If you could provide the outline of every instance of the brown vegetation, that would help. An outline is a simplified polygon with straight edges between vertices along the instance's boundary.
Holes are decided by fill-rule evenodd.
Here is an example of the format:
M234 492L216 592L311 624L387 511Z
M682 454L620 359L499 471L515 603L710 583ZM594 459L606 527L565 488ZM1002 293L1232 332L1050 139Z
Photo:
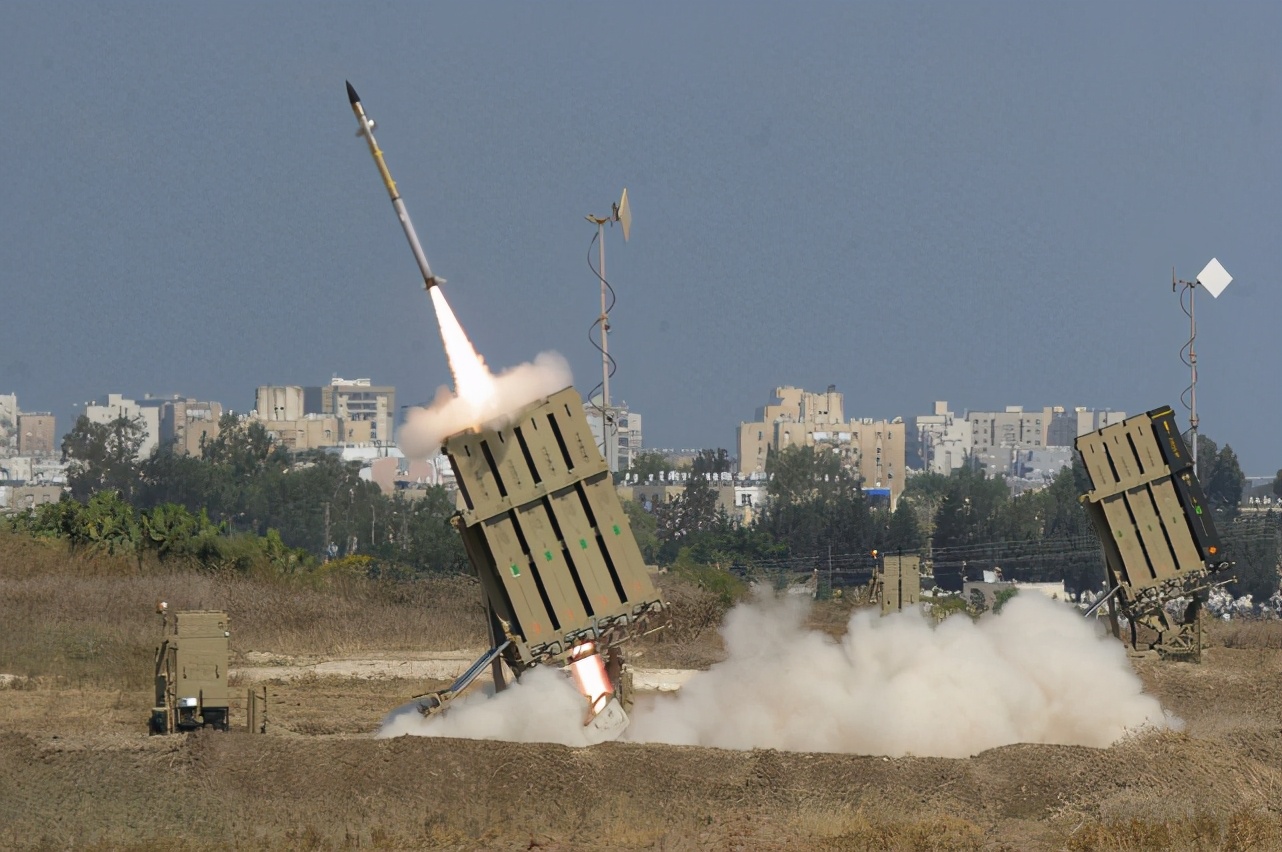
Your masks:
M1228 648L1243 649L1261 649L1282 650L1282 621L1277 620L1257 621L1238 620L1213 622L1206 632L1211 643Z
M1212 646L1201 664L1136 661L1145 686L1188 723L1184 731L1136 736L1106 750L1016 744L964 760L717 750L614 743L583 750L547 745L408 738L370 739L384 713L431 685L409 679L303 678L269 683L268 732L146 737L152 654L160 631L154 601L164 597L173 608L226 608L232 616L234 654L243 666L253 651L310 660L359 654L380 657L480 647L483 638L475 584L461 577L402 583L369 580L340 568L305 576L235 575L176 572L130 558L72 556L56 543L0 536L0 673L22 675L22 689L0 687L0 848L164 849L476 849L1021 850L1282 849L1282 730L1276 706L1282 687L1282 622L1208 625ZM722 596L688 577L664 575L661 582L673 606L673 631L638 642L639 666L708 665L724 653L715 628L726 606ZM811 626L836 635L849 615L849 604L830 601L812 610Z
M101 554L85 557L69 554L62 543L0 533L0 661L0 672L36 679L55 679L66 685L135 688L151 683L151 659L161 631L154 602L165 599L171 609L218 609L228 611L233 631L232 649L239 658L250 651L267 651L288 656L345 656L371 652L442 651L483 646L484 622L474 581L462 576L435 577L413 582L373 580L341 572L277 576L175 571L146 560Z

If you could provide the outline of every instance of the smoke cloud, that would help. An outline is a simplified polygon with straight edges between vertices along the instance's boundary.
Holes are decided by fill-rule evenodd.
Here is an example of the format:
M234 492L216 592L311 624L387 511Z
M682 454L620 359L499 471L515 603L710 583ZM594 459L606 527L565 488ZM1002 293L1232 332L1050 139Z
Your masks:
M766 598L732 609L722 627L728 658L691 678L676 695L639 695L623 740L740 749L762 748L875 755L965 757L993 747L1016 743L1067 744L1104 747L1135 731L1181 726L1180 721L1164 713L1157 699L1145 694L1119 643L1102 635L1074 609L1031 592L1011 599L1000 613L975 621L955 615L936 626L915 610L882 617L869 610L854 614L841 641L803 627L807 601ZM585 702L567 678L555 671L535 669L505 693L478 692L457 701L447 713L425 720L412 705L394 712L384 722L378 736L410 734L586 745L582 724Z
M563 389L573 383L570 369L566 359L557 353L549 351L539 354L532 362L513 367L492 378L492 392L478 398L465 395L456 396L447 385L440 387L430 406L411 408L398 435L398 442L408 457L421 457L436 455L446 437L468 428L479 427L500 428L508 423L513 414L532 402Z
M482 689L475 689L452 703L446 712L429 718L422 717L416 701L396 709L385 718L376 736L382 738L411 735L500 740L518 742L548 742L571 746L588 746L583 724L587 707L586 700L560 670L536 667L503 692L495 693L491 682Z

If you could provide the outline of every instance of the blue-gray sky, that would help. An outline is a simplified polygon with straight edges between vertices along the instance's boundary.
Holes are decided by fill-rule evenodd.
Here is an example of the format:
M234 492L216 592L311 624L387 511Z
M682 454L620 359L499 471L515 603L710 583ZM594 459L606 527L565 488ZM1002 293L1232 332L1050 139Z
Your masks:
M781 384L841 389L850 417L911 416L946 398L955 410L1064 404L1138 411L1178 403L1189 376L1178 356L1188 325L1170 285L1171 268L1190 280L1215 255L1236 278L1221 298L1197 297L1201 431L1236 450L1248 475L1282 468L1278 331L1282 297L1282 3L583 4L271 3L167 4L9 3L0 42L0 393L16 392L24 410L53 409L68 427L73 403L111 392L193 395L247 410L257 384L322 384L335 374L397 385L401 403L427 399L449 376L428 299L346 102L343 81L350 78L379 127L379 139L450 303L493 369L554 349L569 357L582 392L599 378L599 358L586 339L600 291L585 261L593 229L582 217L605 212L626 185L635 214L631 242L607 232L607 272L618 293L610 341L619 363L611 394L643 414L649 446L732 446L733 432Z

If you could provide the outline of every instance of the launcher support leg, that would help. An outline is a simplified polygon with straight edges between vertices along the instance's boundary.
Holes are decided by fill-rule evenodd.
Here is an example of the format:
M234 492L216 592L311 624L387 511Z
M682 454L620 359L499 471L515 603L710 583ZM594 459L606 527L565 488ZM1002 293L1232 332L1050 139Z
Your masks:
M486 601L491 647L497 647L506 640L499 625L498 618L494 611ZM503 691L507 686L502 667L503 660L501 655L495 657L491 663L492 676L496 692Z

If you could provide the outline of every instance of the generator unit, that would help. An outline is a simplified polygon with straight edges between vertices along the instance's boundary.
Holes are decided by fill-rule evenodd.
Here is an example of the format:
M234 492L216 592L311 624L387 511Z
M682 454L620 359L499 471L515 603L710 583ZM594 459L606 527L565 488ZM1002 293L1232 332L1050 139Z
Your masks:
M230 700L227 682L230 634L227 613L219 611L191 610L168 614L166 603L160 602L157 607L162 617L164 636L155 656L155 703L151 712L149 730L153 735L192 731L206 727L224 731L228 729Z
M533 666L564 666L587 699L585 721L605 738L617 735L627 723L627 676L620 645L637 636L663 627L667 609L647 570L604 459L595 442L578 393L570 387L527 406L502 427L470 429L446 438L443 447L455 474L461 504L453 520L481 586L493 647L448 689L424 697L420 706L429 715L440 711L489 665L498 690L505 686L500 660L518 677Z
M1120 637L1118 613L1128 619L1132 651L1156 651L1163 656L1195 659L1200 656L1200 605L1207 590L1220 582L1214 577L1232 566L1226 559L1191 458L1168 405L1078 437L1074 444L1090 479L1091 488L1081 497L1101 542L1108 576L1108 592L1091 611L1107 600L1114 634ZM1165 606L1176 597L1190 601L1181 618L1173 618ZM1142 648L1136 626L1145 626L1157 634L1156 640Z

